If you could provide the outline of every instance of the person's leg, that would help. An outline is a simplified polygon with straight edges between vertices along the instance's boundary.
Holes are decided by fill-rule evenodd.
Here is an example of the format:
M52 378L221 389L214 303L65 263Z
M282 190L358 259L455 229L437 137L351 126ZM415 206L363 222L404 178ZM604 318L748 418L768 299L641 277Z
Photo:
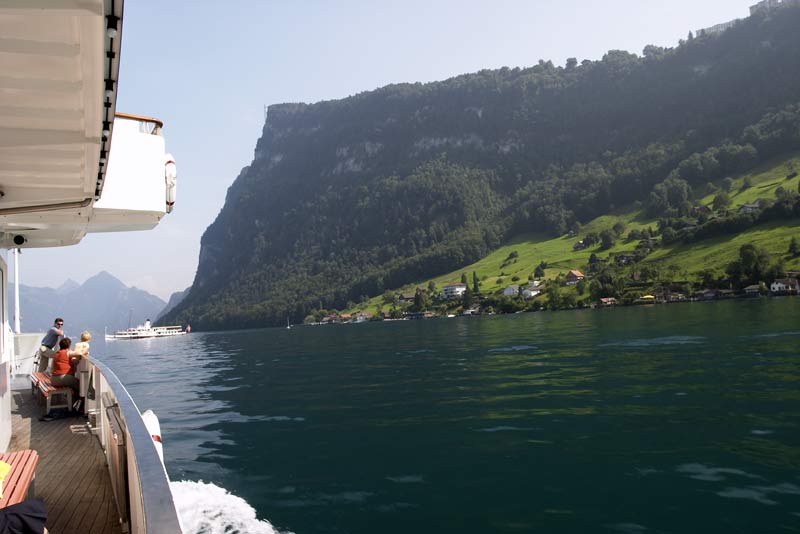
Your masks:
M71 409L75 410L75 404L80 398L79 387L80 381L73 375L68 375L63 375L62 379L65 386L72 388L73 392L73 405Z
M39 359L38 372L43 372L47 369L49 362L50 356L53 351L45 346L41 346L39 350Z
M66 374L64 375L57 375L51 377L51 382L54 386L59 387L70 387L74 392L74 399L78 398L79 381L72 375Z
M47 511L43 500L39 499L29 499L14 505L7 506L6 508L0 509L0 513L7 532L46 533L47 531L44 526L47 519Z

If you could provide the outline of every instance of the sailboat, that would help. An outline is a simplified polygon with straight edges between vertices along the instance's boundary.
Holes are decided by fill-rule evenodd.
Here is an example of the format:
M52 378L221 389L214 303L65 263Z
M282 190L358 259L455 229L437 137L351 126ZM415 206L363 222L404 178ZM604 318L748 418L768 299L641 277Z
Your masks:
M291 326L288 315L287 317L287 324L286 328L287 330L291 329Z

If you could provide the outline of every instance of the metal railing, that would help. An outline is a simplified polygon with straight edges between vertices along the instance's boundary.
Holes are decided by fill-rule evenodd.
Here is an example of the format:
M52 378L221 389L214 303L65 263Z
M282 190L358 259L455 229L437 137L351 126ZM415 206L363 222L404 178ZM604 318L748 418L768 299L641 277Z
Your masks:
M112 485L116 494L121 494L117 499L121 517L128 522L128 531L132 534L148 533L181 534L182 528L170 488L168 476L156 449L150 432L142 419L138 408L119 379L109 367L94 358L90 358L94 394L87 401L89 410L96 414L100 440L108 462ZM125 461L127 465L121 465L120 461Z

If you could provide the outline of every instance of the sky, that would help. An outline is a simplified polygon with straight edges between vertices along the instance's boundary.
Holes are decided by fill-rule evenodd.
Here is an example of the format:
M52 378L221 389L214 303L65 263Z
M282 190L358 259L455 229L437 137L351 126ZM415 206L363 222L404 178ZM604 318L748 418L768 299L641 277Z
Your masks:
M167 150L174 155L179 170L176 208L154 231L88 235L80 244L70 247L24 250L20 258L20 285L57 288L68 279L81 283L104 269L127 285L141 288L166 300L172 292L190 287L196 271L201 236L222 208L227 190L242 168L250 164L264 124L264 106L284 102L311 102L342 98L393 83L434 81L487 68L532 66L541 58L562 66L568 57L596 60L613 48L641 54L645 45L674 46L691 31L748 15L748 6L756 0L462 0L406 0L394 2L370 0L193 0L133 0L126 2L123 22L121 65L117 111L156 117L163 120Z

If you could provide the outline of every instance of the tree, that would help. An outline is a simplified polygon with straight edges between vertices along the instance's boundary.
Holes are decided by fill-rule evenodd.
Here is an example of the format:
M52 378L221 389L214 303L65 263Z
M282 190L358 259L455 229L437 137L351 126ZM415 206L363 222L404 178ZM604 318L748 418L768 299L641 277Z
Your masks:
M722 183L722 187L724 191L730 192L733 188L734 184L734 180L730 177L727 177L723 179Z
M464 309L468 309L472 306L473 302L473 294L471 288L467 286L466 290L463 294L462 301L462 305Z
M427 310L429 306L429 299L427 293L423 291L417 291L415 295L414 303L414 307L415 311L421 312Z
M535 268L534 273L535 278L540 278L544 277L545 273L545 269L547 265L544 261L541 261L539 265Z
M587 287L587 283L585 279L582 279L577 282L576 287L577 291L579 295L583 295L584 294Z
M698 274L701 278L701 286L704 288L712 289L717 287L717 281L719 278L719 274L716 270L712 269L704 269L698 272Z
M714 197L712 206L715 211L721 211L726 209L730 206L731 202L729 195L723 190Z
M434 281L432 279L428 284L427 289L428 293L431 297L435 297L438 293L438 289Z
M555 283L548 283L547 289L546 291L548 299L548 307L551 309L559 309L561 301L560 298L560 291L558 285Z
M570 71L574 70L577 66L578 63L576 58L575 57L571 57L566 60L566 70Z
M734 283L738 285L746 285L759 282L763 280L771 269L769 252L763 248L757 248L752 244L745 244L740 247L738 260L730 263L726 270L726 272Z
M800 245L798 245L798 242L796 237L792 237L789 246L788 250L789 254L793 257L797 257L800 253Z
M618 237L622 235L625 230L625 224L621 222L618 222L613 225L612 229L617 236Z
M386 304L390 304L394 301L395 297L395 295L391 290L387 290L383 293L382 297L382 301Z
M461 276L461 283L463 284L467 284L467 277L466 272L463 272Z
M602 231L600 235L601 239L601 250L606 250L614 246L615 242L615 236L612 230L607 229Z
M473 271L472 275L473 283L473 293L475 294L479 293L480 282L479 281L476 271Z
M673 242L677 239L678 233L671 227L665 227L662 233L662 242L666 244Z

